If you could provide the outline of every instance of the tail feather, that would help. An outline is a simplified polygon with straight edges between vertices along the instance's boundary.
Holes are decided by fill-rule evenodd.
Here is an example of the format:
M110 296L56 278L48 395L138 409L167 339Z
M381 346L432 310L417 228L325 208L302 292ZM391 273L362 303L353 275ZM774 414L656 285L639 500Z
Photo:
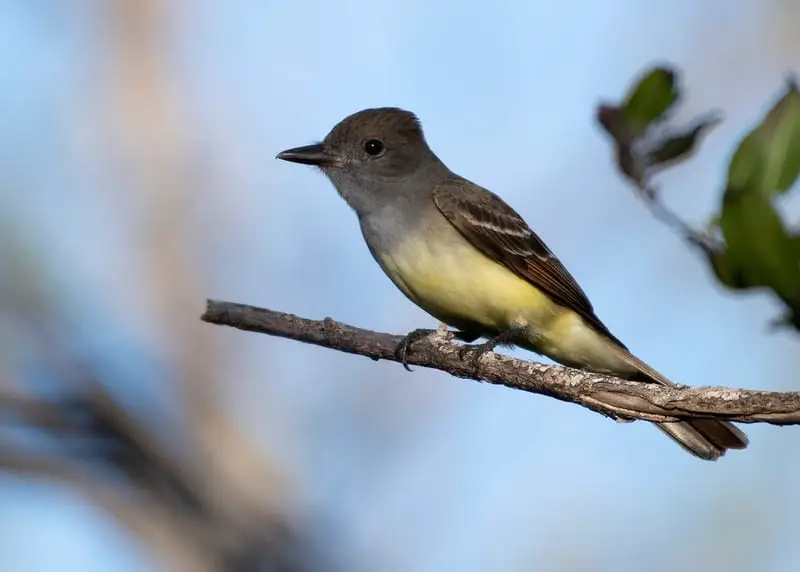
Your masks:
M656 427L665 433L691 454L705 460L715 461L729 449L744 449L748 443L746 435L730 423L711 419L699 419L685 422L655 423Z
M689 421L662 423L656 423L655 425L690 453L704 460L716 460L724 454L729 449L743 449L747 447L749 441L745 433L729 422L712 419L694 419ZM652 382L667 386L676 385L658 372L623 348L618 348L621 358L635 368L636 373L626 377L630 380Z

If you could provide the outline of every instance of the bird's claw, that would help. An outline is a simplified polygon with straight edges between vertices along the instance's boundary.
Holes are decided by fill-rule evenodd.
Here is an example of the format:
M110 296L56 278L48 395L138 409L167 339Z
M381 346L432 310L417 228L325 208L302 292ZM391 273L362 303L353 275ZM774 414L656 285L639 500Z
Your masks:
M457 351L460 359L465 360L468 354L472 354L471 360L474 374L477 375L479 371L481 357L487 353L494 351L497 346L513 342L520 334L522 328L516 327L512 327L480 344L475 344L465 345Z
M438 330L426 329L415 329L405 336L398 345L395 351L396 358L403 366L409 372L413 371L407 363L407 356L409 348L416 342L436 332Z
M493 340L488 340L486 343L463 345L458 351L458 355L461 360L465 360L469 356L471 356L471 365L473 369L473 373L477 374L480 366L480 360L485 354L493 351L498 344Z

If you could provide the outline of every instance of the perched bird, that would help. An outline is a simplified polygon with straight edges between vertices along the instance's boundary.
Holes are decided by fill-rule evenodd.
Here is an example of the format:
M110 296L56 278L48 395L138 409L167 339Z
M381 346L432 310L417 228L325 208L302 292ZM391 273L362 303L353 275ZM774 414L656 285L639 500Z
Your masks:
M329 178L341 196L355 212L370 253L392 281L413 303L456 330L458 338L469 343L482 336L490 340L481 349L488 350L499 344L515 345L546 356L564 365L623 378L669 386L674 384L628 351L597 316L587 296L567 270L518 213L495 194L450 171L428 146L418 118L409 111L388 107L362 110L345 118L332 129L321 143L289 149L277 155L282 160L317 166ZM706 418L687 421L659 423L655 425L698 458L715 461L729 449L744 449L748 443L746 435L731 423ZM430 329L411 332L400 349L403 354L409 345Z

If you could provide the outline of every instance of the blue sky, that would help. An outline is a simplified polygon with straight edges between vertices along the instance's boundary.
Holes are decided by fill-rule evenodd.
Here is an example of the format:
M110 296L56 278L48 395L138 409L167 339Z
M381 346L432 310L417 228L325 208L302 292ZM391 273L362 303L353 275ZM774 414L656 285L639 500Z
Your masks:
M765 324L779 309L766 295L733 296L716 286L703 262L651 217L612 168L609 146L592 119L598 101L620 96L636 73L652 62L669 61L682 67L690 95L684 116L719 106L727 115L694 162L662 177L668 203L700 225L715 206L733 142L759 118L789 69L800 67L785 30L794 20L767 17L774 4L731 1L652 3L618 0L601 3L512 1L472 7L458 2L284 2L199 0L175 3L162 47L198 156L213 158L210 176L202 168L194 203L208 217L205 295L398 333L436 323L406 300L379 271L361 241L355 218L321 174L272 159L279 150L319 139L343 116L367 106L397 105L419 114L431 145L453 170L500 194L528 220L583 285L602 319L635 353L678 382L776 389L797 389L797 337L787 332L769 333ZM788 571L800 556L797 548L797 430L751 426L751 449L711 465L691 458L645 423L616 424L578 407L419 369L410 375L399 367L283 340L219 330L220 343L230 352L231 404L268 451L289 465L304 504L335 524L352 569L419 572L540 569ZM0 173L24 193L0 190L0 205L32 225L70 302L85 311L87 344L138 363L142 354L157 362L153 324L126 304L138 296L125 285L132 254L126 228L132 222L107 190L126 186L100 145L93 110L103 78L98 76L107 34L99 2L12 1L0 23L0 65L4 88L0 100ZM0 488L0 570L153 570L124 531L72 493L8 477Z

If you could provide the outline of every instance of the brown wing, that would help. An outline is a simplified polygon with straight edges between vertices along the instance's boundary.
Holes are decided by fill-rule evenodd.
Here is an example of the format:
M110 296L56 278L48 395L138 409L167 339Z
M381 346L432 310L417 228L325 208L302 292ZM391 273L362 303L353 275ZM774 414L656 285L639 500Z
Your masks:
M555 302L576 312L589 324L624 348L622 344L597 317L589 300L576 281L540 238L530 228L520 215L495 194L460 177L452 177L434 189L433 198L435 205L456 229L477 248L491 258L503 264L518 275L547 294Z

